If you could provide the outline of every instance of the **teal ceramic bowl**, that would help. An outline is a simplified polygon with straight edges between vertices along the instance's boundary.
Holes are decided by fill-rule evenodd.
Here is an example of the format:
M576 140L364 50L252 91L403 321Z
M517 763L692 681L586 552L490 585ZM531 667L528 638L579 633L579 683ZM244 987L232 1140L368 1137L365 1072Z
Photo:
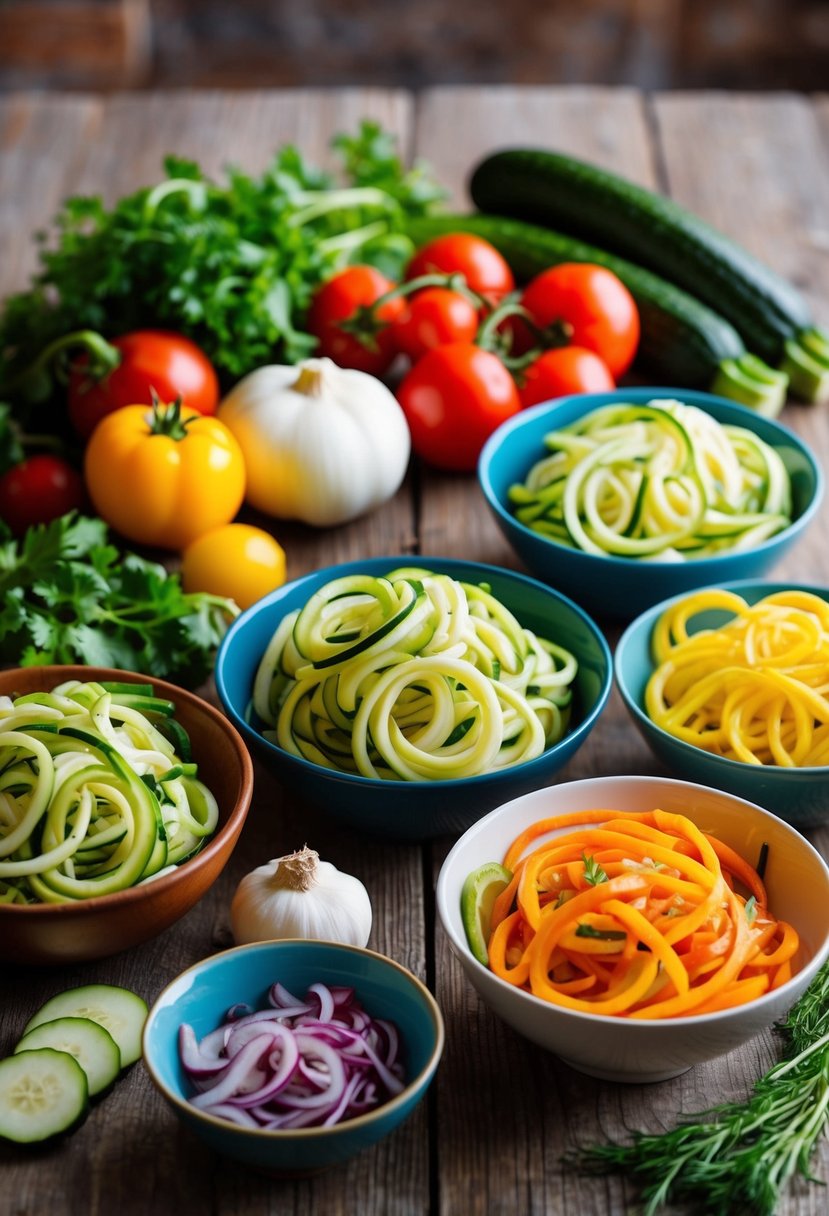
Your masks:
M699 586L764 576L799 539L815 515L824 493L824 476L810 451L792 431L744 407L706 393L670 388L646 387L567 397L523 411L500 426L483 447L478 466L478 480L488 506L504 536L528 569L538 578L561 591L597 617L629 620L655 603ZM544 437L549 431L568 426L596 408L616 402L644 403L657 398L674 398L708 411L719 423L746 427L778 450L790 474L793 488L794 521L785 531L750 550L685 561L647 560L588 554L545 538L516 519L508 502L509 487L524 480L532 467L545 454Z
M651 653L651 639L654 627L662 613L678 596L654 606L637 617L625 630L615 651L614 664L616 683L631 719L657 758L677 776L720 789L760 805L799 829L809 829L829 822L829 767L787 768L746 763L711 754L671 735L656 725L644 710L645 688L655 666ZM738 593L750 604L776 591L795 589L807 591L829 601L829 589L799 584L744 580L723 584L724 589ZM730 618L729 613L711 610L689 621L689 633L704 628L716 628Z
M387 781L339 772L290 754L263 736L260 723L249 706L256 669L280 621L289 612L304 605L317 589L335 577L355 573L382 574L412 562L411 556L367 559L317 571L277 589L241 614L230 627L219 649L215 670L216 687L224 710L254 751L288 788L353 828L391 839L420 840L459 833L501 801L547 784L580 747L596 723L608 699L612 681L612 659L602 631L581 608L551 588L520 573L478 563L434 557L417 557L417 565L470 582L488 584L496 597L515 614L522 625L572 651L578 661L571 726L565 737L534 760L470 778L429 781Z
M256 1170L275 1175L304 1175L337 1165L384 1138L405 1121L423 1097L438 1067L444 1044L442 1013L430 992L412 973L391 959L369 950L328 942L289 939L241 946L204 959L181 974L161 992L150 1010L143 1034L143 1062L155 1086L183 1123L215 1151ZM238 1001L265 1008L269 987L276 981L301 996L313 982L353 987L367 1013L394 1021L400 1033L406 1076L405 1088L385 1105L333 1127L272 1131L244 1129L199 1110L187 1100L192 1091L179 1061L178 1038L180 1024L189 1023L199 1038L221 1024L229 1007Z

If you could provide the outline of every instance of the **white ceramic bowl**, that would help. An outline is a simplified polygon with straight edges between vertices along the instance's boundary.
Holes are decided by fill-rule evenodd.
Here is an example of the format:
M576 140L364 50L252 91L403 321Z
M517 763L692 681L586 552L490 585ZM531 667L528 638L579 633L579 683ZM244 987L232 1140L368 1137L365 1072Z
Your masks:
M541 789L501 805L470 828L455 844L441 868L437 885L437 909L453 950L481 999L514 1029L584 1073L611 1081L652 1082L663 1080L734 1049L782 1018L829 956L829 868L807 839L774 815L729 793L668 778L637 776L621 776L581 780ZM555 1006L497 977L474 958L467 943L460 912L460 894L465 877L483 863L502 860L508 846L523 829L543 818L594 807L632 811L663 810L683 814L754 862L765 842L769 847L765 877L770 907L777 918L791 923L801 936L794 977L778 989L742 1006L721 1012L670 1019L629 1019L574 1011Z

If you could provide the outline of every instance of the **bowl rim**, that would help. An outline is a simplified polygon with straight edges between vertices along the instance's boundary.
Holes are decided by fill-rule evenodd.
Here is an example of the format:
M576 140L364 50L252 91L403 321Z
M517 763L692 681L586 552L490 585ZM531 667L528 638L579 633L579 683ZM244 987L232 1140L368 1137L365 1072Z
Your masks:
M412 1097L427 1086L438 1067L444 1050L446 1035L443 1015L437 1000L423 981L397 960L372 949L324 939L284 938L237 945L200 959L186 968L166 984L150 1006L142 1033L142 1061L153 1083L164 1098L184 1116L193 1117L215 1128L243 1139L252 1137L265 1143L276 1142L337 1139L345 1133L366 1127L409 1103ZM311 951L326 948L370 958L402 975L420 1000L428 1016L434 1040L427 1061L415 1076L407 1081L401 1092L370 1111L329 1127L312 1127L292 1129L264 1129L243 1128L200 1109L180 1096L163 1081L152 1058L149 1043L151 1030L160 1013L169 1003L164 998L187 977L194 976L232 956L265 952L271 947L284 947Z
M829 602L829 587L783 580L740 579L706 585L666 598L637 615L626 627L619 638L613 655L614 681L625 706L631 716L644 732L662 738L682 756L696 763L701 763L749 778L753 772L765 781L800 781L808 779L829 778L829 765L817 766L800 766L789 769L774 765L755 766L707 751L672 735L650 718L633 695L622 673L622 661L636 633L647 628L651 631L659 616L674 604L695 594L709 590L725 590L740 594L744 590L761 588L766 595L779 591L802 591L812 593Z
M64 679L56 678L56 684L80 677L92 682L107 680L152 684L153 688L169 700L185 700L197 712L203 713L230 738L239 761L241 794L225 820L202 850L169 873L115 892L61 903L13 904L0 904L0 917L83 918L97 915L115 907L123 908L142 903L152 891L161 893L175 886L182 878L203 868L226 847L228 837L241 830L252 802L254 775L252 759L243 738L232 722L214 706L196 693L163 679L123 669L72 664L41 666L37 670L44 673L61 673ZM31 668L4 669L3 679L30 672Z
M413 791L450 791L462 785L466 789L487 783L497 776L506 781L512 775L522 776L530 771L533 764L542 766L559 749L583 742L607 704L613 685L613 665L610 647L602 630L584 609L562 592L523 572L466 559L428 555L410 555L397 558L393 555L358 559L307 573L287 582L240 614L232 623L221 642L216 659L214 675L217 692L227 714L241 732L267 751L302 771L360 789L390 789ZM384 566L430 567L431 562L445 567L456 566L473 573L479 572L483 582L487 574L505 577L523 586L531 586L549 599L557 600L586 626L601 654L605 672L593 707L574 728L536 757L508 767L462 778L390 782L325 767L286 751L257 731L240 712L228 694L225 672L234 640L246 629L247 623L308 581L316 580L325 574L326 580Z
M450 902L448 873L451 864L462 851L465 841L485 829L488 822L505 813L508 809L541 793L534 791L499 805L471 826L455 843L443 860L436 884L435 899L438 918L455 952L460 952L461 965L479 975L503 993L512 992L519 1003L528 1009L552 1011L551 1016L566 1016L588 1026L638 1027L625 1033L638 1035L668 1032L673 1027L688 1028L738 1020L749 1009L759 1012L769 1005L778 1005L787 992L802 985L803 978L807 975L809 984L821 966L829 960L829 919L822 943L810 960L783 985L741 1005L705 1014L687 1015L669 1018L628 1018L569 1009L539 997L502 979L474 957L465 939L453 932L444 913ZM807 853L815 854L829 885L829 865L814 846L794 827L764 808L738 795L699 783L666 776L626 774L579 779L566 784L570 787L607 787L616 783L629 786L670 785L690 793L700 790L726 798L763 817L774 821L795 838Z
M811 449L799 435L777 419L768 418L735 401L703 391L657 386L639 386L629 389L618 389L601 393L573 394L543 402L524 410L501 423L484 444L477 465L478 482L487 503L499 521L526 541L549 546L552 553L600 565L606 570L609 562L624 570L649 569L667 570L677 565L676 561L657 558L644 559L612 554L594 554L563 545L551 537L542 536L517 519L495 491L491 476L491 465L504 440L543 417L576 402L585 404L578 418L584 417L591 409L616 402L646 403L652 400L672 398L704 409L710 405L744 411L748 430L748 419L755 418L774 432L781 443L788 442L807 461L814 481L814 490L804 510L789 526L750 549L739 552L731 550L679 564L684 568L711 568L713 578L717 569L740 557L760 556L773 551L777 545L795 539L811 521L821 505L825 490L825 479L822 468Z

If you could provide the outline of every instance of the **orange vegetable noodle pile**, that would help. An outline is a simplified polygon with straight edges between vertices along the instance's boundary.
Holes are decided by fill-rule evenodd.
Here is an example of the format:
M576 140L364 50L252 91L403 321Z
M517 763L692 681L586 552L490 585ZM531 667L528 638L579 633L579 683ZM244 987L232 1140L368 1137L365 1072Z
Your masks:
M829 765L829 603L813 593L792 590L770 594L751 606L739 594L712 588L686 596L660 617L653 634L652 649L656 665L645 691L645 711L658 726L676 738L717 755L749 764L792 767ZM688 633L688 623L693 617L712 608L734 613L721 627Z
M792 925L776 920L768 908L765 886L757 871L729 846L697 827L688 817L656 809L645 813L592 809L536 822L513 841L503 861L513 878L493 904L488 947L489 968L500 978L554 1004L578 1011L636 1019L663 1019L714 1012L749 1002L791 979L799 937ZM535 840L552 832L560 833L530 849Z

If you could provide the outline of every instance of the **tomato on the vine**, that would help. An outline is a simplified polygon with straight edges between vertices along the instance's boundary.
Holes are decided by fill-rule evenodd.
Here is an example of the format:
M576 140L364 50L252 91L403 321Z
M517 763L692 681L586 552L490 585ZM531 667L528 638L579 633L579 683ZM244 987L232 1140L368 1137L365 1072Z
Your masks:
M459 292L441 287L424 288L408 299L406 309L394 326L398 350L415 362L435 347L453 342L473 342L478 329L479 318L477 309L469 297Z
M440 469L461 472L473 470L485 441L500 424L520 410L521 404L513 377L495 354L469 343L451 343L433 349L413 366L400 384L397 394L410 428L413 450L426 462Z
M406 306L403 299L396 298L385 303L376 310L377 327L367 345L355 334L342 327L341 323L354 317L359 309L370 307L396 285L375 268L367 265L353 265L339 272L322 284L313 298L308 319L308 329L318 340L318 354L331 358L339 366L378 375L386 371L397 353L393 323L404 313Z
M13 466L0 477L0 517L17 537L22 535L31 525L47 523L71 511L84 509L87 500L83 480L79 472L64 459L46 453L34 455Z
M520 373L519 395L524 408L555 398L572 394L603 392L615 389L615 381L603 360L594 352L584 347L566 346L545 351Z
M632 363L639 342L640 320L635 300L626 286L614 273L604 267L590 263L563 263L545 270L530 282L522 293L521 303L539 327L544 328L560 323L568 341L573 345L586 347L600 356L614 378L619 377Z
M496 304L515 287L514 276L507 262L494 245L482 238L468 233L459 232L445 234L435 238L418 249L406 269L406 279L412 279L429 273L463 274L470 289L484 297L492 304Z
M210 360L195 343L180 334L164 331L147 330L133 332L110 340L109 345L117 350L121 359L115 367L101 378L95 378L90 369L87 356L82 356L73 364L68 387L68 412L74 429L84 438L88 438L100 420L117 409L130 405L151 405L153 391L165 403L180 397L187 408L204 416L216 413L220 397L218 376Z

